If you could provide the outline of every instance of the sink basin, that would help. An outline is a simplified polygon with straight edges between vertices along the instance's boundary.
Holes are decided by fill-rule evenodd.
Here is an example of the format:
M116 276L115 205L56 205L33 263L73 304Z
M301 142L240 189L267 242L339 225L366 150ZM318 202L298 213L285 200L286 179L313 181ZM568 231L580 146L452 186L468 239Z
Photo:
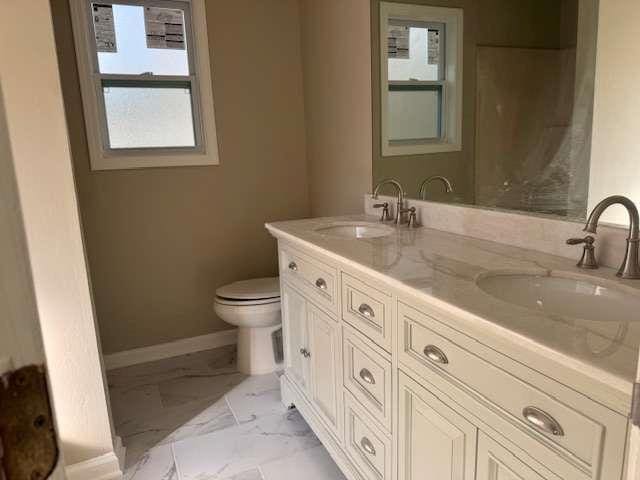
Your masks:
M365 222L337 222L314 229L317 233L325 235L343 238L361 239L370 238L377 238L386 236L391 234L394 230L388 226L375 223Z
M480 276L476 282L480 289L492 296L506 302L542 312L548 315L557 315L576 319L607 322L628 322L640 320L640 296L608 282L596 279L568 276L558 272L552 272L545 274L507 273L491 273Z

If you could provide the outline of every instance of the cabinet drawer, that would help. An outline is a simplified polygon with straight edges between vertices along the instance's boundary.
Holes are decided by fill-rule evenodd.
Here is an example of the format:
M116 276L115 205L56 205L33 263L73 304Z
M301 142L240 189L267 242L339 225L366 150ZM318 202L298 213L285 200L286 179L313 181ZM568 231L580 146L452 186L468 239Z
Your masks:
M357 334L349 327L345 325L343 338L344 350L344 386L353 396L363 404L369 413L389 431L391 430L391 375L392 370L391 362L382 355L365 343L370 340Z
M293 249L289 247L281 248L279 256L280 260L280 274L294 285L304 291L310 299L333 314L337 314L337 301L338 295L337 290L338 278L337 269L317 259Z
M368 480L392 480L392 450L391 439L382 431L375 427L375 423L353 397L345 390L345 447L348 454L356 464L361 474Z
M390 295L371 287L347 274L342 273L342 318L387 351L391 353L392 339L392 299Z
M542 442L588 471L597 471L600 465L605 434L616 436L626 435L620 424L607 425L598 417L588 416L548 395L532 385L517 378L503 369L479 357L436 332L439 321L399 302L399 333L401 337L399 357L400 361L418 373L427 369L458 380L482 400L498 407L501 415L520 428L524 432Z

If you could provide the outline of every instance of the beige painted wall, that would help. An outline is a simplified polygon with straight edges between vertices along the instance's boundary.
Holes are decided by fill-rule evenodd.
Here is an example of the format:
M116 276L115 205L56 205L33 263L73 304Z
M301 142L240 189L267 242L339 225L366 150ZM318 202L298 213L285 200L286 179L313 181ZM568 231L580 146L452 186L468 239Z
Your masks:
M636 0L601 0L600 5L596 68L596 77L589 201L589 209L607 196L615 194L628 195L640 208L640 173L638 169L640 158L640 121L638 115L640 111L640 95L637 90L640 79L640 48L637 39L640 16L640 3ZM617 224L628 225L628 216L624 207L616 206L606 211L601 220Z
M113 452L112 435L101 365L101 354L95 325L72 172L71 156L50 13L47 2L4 2L0 24L0 88L4 97L4 112L8 127L4 133L10 144L19 203L13 206L16 214L22 214L32 284L49 372L50 385L57 418L57 431L61 440L65 463L69 465ZM20 277L16 276L10 292L16 294ZM7 174L6 162L12 159L3 158L2 174ZM0 224L0 228L10 228L9 224ZM20 236L13 232L17 241ZM10 264L0 268L11 268Z
M260 1L254 0L207 0L206 5L221 166L90 172L89 163L67 0L52 0L64 93L76 178L99 323L105 354L205 334L230 327L217 318L211 308L216 287L236 280L277 274L276 244L263 227L264 222L308 216L309 211L300 43L299 5L297 0ZM354 194L361 195L363 189L354 187ZM362 172L363 181L368 182L368 176Z
M370 12L369 0L300 0L302 19L302 44L304 75L305 107L311 212L313 216L353 213L362 211L362 194L371 188L371 176L372 141L371 132L371 89Z

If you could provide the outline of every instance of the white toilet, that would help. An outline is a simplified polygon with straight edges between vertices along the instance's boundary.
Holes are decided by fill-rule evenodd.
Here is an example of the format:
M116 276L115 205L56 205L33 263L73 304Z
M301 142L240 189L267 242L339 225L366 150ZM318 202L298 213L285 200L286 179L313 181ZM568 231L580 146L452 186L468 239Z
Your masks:
M272 337L272 333L281 328L281 310L279 278L275 277L254 279L236 282L217 289L214 307L216 314L227 323L238 326L238 367L241 373L252 375L257 375L273 372L281 368L282 364L276 362Z

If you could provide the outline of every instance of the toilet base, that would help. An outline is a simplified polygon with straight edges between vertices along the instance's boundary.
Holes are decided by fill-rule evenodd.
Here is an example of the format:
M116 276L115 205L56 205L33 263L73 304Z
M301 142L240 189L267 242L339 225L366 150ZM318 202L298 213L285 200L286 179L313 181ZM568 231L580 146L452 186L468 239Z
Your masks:
M237 355L237 364L240 372L247 375L258 375L270 373L279 370L283 368L283 363L275 363L271 333L281 328L281 323L275 326L256 328L239 327L238 332Z

